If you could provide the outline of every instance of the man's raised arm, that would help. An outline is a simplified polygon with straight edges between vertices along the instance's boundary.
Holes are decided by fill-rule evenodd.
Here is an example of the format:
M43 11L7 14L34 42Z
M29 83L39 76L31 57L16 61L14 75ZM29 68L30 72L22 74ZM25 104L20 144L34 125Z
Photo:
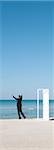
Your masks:
M14 96L12 97L17 100L19 100Z

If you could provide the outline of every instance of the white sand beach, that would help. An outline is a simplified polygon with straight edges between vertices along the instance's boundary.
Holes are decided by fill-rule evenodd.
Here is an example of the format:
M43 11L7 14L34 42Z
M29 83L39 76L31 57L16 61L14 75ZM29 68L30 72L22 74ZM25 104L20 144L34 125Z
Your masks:
M44 121L40 119L41 120L32 119L28 119L16 120L18 119L12 120L13 119L9 120L8 119L6 120L0 120L0 150L53 150L54 148L54 144L53 146L54 140L54 121Z

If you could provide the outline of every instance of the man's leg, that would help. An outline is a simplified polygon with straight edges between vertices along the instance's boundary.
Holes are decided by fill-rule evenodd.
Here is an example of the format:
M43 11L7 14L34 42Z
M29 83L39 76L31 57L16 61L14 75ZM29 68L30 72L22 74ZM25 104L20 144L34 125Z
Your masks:
M19 119L21 119L20 112L18 109L18 113Z
M24 118L25 119L26 118L23 112L21 111L23 110L20 111L22 115Z

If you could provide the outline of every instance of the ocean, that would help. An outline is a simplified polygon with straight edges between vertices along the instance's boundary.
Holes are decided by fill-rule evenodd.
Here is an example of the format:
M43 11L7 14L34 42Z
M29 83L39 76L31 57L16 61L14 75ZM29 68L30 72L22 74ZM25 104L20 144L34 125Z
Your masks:
M16 100L0 100L0 119L17 119L18 118L17 109L17 104ZM27 118L37 118L37 100L22 100L22 110L26 117ZM54 118L54 100L49 100L49 118ZM39 118L43 118L43 100L40 100L39 103Z

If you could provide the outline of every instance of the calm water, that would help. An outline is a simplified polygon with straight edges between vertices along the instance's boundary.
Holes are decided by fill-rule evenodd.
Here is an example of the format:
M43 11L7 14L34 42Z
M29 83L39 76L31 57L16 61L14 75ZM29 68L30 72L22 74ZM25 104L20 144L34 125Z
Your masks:
M15 100L0 100L0 119L14 119L18 118L17 112L17 108L16 104L17 104ZM27 118L36 118L37 116L37 100L23 100L22 103L22 109ZM54 119L54 100L49 100L49 117L53 117ZM43 116L43 102L44 101L40 100L39 105L39 117L42 118Z

